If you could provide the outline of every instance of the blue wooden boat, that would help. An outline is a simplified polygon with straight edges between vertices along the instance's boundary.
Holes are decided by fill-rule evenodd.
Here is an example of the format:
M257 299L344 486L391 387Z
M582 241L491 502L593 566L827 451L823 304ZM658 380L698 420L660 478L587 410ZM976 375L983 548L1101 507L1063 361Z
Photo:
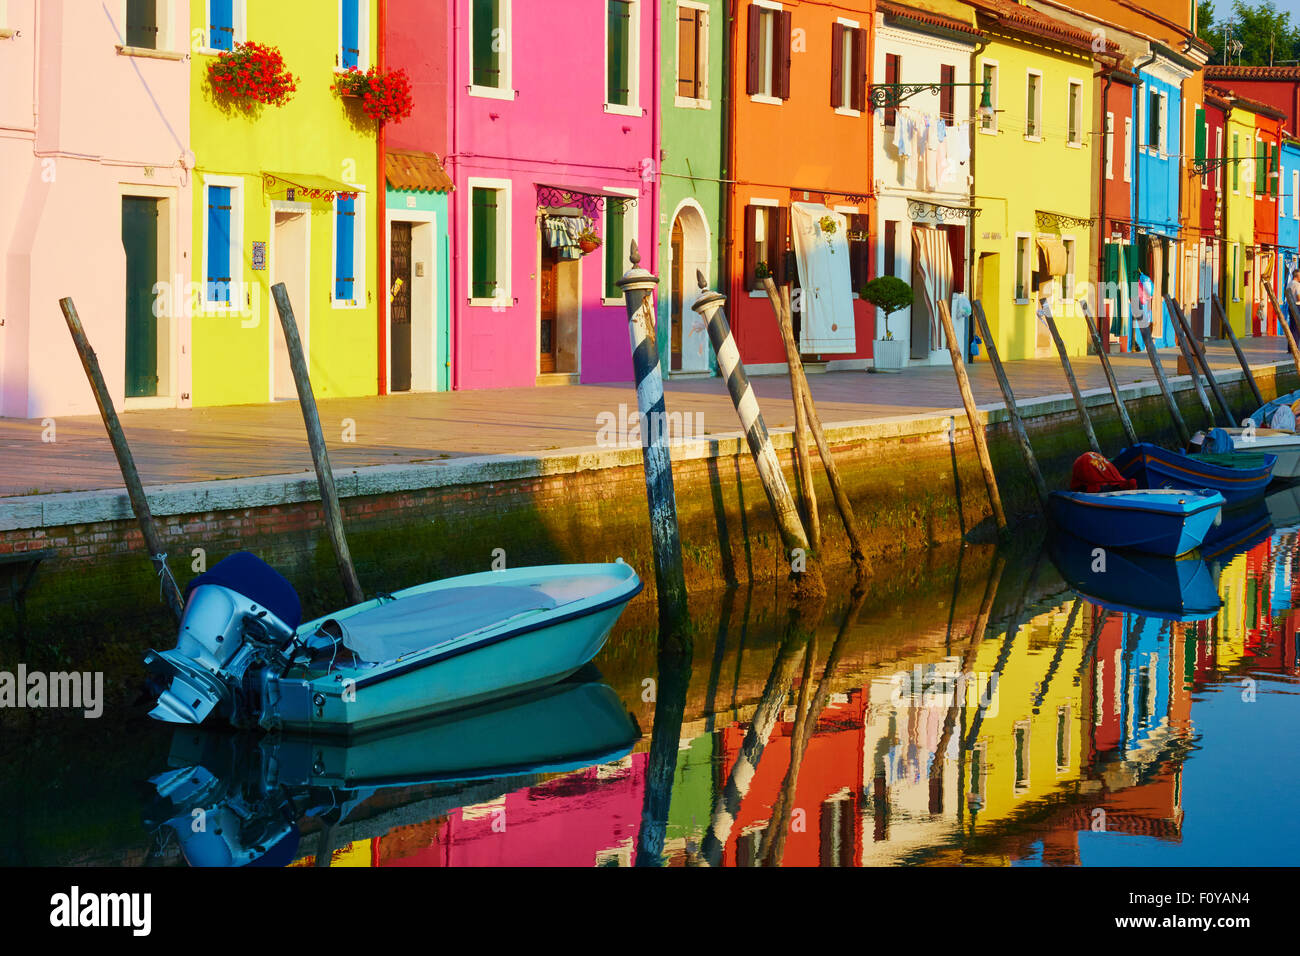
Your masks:
M1098 557L1096 545L1068 533L1056 531L1048 539L1049 556L1068 585L1084 599L1105 609L1176 621L1203 620L1214 616L1221 606L1216 577L1208 563L1195 553L1175 558L1116 549Z
M1241 453L1226 455L1197 454L1193 455L1168 450L1149 443L1139 443L1122 450L1112 461L1121 474L1137 481L1140 488L1153 489L1211 489L1222 494L1228 506L1262 496L1271 479L1277 456L1264 453Z
M428 583L376 598L302 625L299 599L289 583L256 556L240 551L189 582L177 648L162 653L151 649L144 660L161 691L151 716L171 723L198 724L215 715L240 728L290 729L349 734L422 715L455 709L558 682L594 658L627 603L643 588L637 574L624 563L537 567L485 572Z
M1221 512L1224 497L1216 491L1190 491L1149 489L1092 493L1068 491L1053 492L1049 497L1050 514L1059 528L1104 548L1128 549L1160 555L1177 556L1197 548Z
M166 828L178 841L185 859L193 866L286 865L296 857L300 841L299 818L317 816L335 824L382 789L432 784L446 786L507 777L518 783L519 776L559 773L623 759L642 734L615 692L605 684L577 677L524 694L343 740L307 734L233 735L194 726L176 730L165 771L150 779L158 795L145 815L148 826ZM201 811L208 825L199 831L194 828L195 811Z

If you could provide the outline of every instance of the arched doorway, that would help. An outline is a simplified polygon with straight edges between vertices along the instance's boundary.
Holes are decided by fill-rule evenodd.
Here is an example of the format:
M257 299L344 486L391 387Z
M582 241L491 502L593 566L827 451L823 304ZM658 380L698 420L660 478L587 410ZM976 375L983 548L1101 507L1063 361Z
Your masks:
M700 292L695 276L698 270L709 278L711 273L710 237L708 225L699 206L688 200L676 211L671 232L668 293L670 332L668 346L670 372L694 373L708 373L710 346L705 322L690 308Z

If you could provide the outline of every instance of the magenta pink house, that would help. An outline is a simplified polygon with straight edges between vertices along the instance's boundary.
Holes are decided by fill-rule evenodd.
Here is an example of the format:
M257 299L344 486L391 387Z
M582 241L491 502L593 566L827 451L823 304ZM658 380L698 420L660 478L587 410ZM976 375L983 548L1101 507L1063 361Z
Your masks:
M657 4L649 0L571 0L561 4L524 0L449 0L442 4L391 0L388 11L389 64L408 67L416 82L416 98L446 113L444 117L414 116L417 130L440 127L440 137L420 136L440 157L455 186L449 205L450 254L449 271L451 388L480 388L630 380L632 376L626 317L616 280L628 269L628 244L634 237L653 268L658 162ZM431 49L430 37L441 35L446 44ZM563 36L561 47L546 40Z

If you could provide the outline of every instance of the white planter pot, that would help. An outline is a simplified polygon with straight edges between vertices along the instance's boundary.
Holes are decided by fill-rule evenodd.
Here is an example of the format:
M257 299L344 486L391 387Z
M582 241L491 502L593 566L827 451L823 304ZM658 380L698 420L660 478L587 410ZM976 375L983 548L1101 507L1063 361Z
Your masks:
M874 345L874 366L877 371L885 371L896 372L906 367L908 363L909 345L905 340L894 339L892 340L875 340Z

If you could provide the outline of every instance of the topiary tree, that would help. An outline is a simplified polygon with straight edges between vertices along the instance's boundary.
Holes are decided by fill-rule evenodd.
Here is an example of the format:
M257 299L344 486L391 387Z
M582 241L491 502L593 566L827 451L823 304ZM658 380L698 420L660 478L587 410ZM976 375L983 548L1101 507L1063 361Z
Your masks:
M869 281L860 291L860 296L882 310L885 314L886 339L892 340L892 333L889 329L888 319L892 312L908 308L913 304L914 296L911 286L903 280L893 276L882 276Z

